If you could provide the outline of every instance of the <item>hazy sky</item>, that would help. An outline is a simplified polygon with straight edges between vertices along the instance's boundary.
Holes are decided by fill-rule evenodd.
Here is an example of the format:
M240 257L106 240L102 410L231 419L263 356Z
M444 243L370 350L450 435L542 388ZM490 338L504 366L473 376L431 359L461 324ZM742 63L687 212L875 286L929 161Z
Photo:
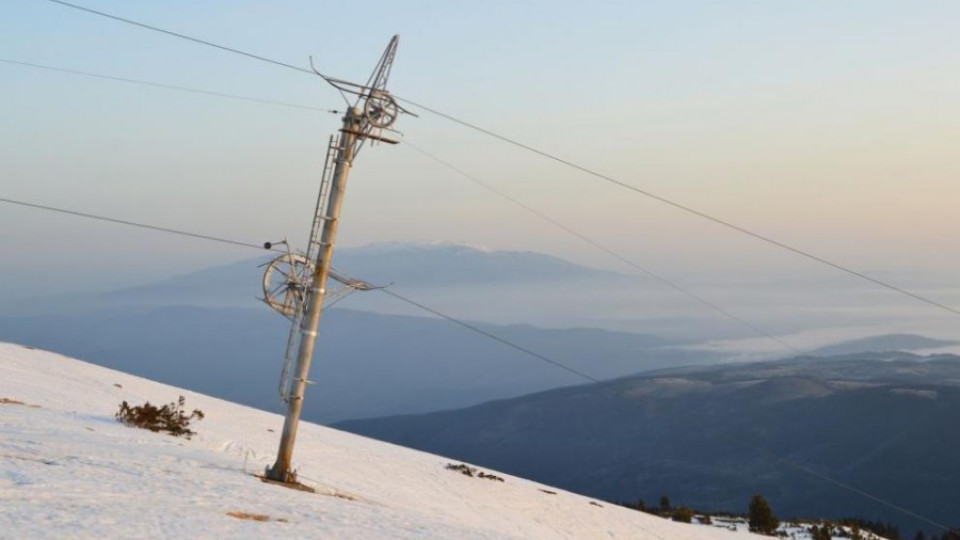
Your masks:
M960 122L960 4L951 1L535 2L138 2L84 0L82 4L305 67L310 54L328 74L364 81L392 34L401 34L401 41L390 90L602 171L610 175L865 271L906 279L960 274L958 193ZM306 234L327 137L339 126L335 115L247 103L60 74L0 63L0 133L0 195L255 242ZM414 143L663 274L696 282L724 274L763 281L784 276L816 280L834 272L424 113L420 118L402 117L397 126ZM338 95L315 78L86 14L41 0L8 0L0 18L0 58L331 108L343 106ZM401 145L364 148L350 182L340 239L344 246L396 240L441 240L547 252L596 266L623 269L609 259ZM237 249L0 205L0 271L5 292L82 284L125 284L252 255Z

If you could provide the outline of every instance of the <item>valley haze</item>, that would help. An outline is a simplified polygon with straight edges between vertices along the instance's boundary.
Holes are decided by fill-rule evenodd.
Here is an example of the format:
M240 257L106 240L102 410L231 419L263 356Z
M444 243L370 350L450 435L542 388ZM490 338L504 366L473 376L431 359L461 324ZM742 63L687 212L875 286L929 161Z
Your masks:
M277 384L289 322L257 300L264 257L178 276L153 283L106 293L53 297L32 304L37 314L14 313L9 307L0 318L0 339L25 343L86 359L110 367L275 412L280 411ZM353 293L325 315L309 399L305 400L305 418L323 422L457 408L585 382L575 375L442 320L428 316L377 291ZM503 252L446 244L390 244L340 252L336 265L376 283L396 282L390 288L431 302L448 297L451 291L469 291L484 287L499 291L512 285L523 291L538 286L532 296L569 305L580 291L595 291L598 284L624 290L644 286L638 278L580 266L543 254ZM738 349L736 343L658 334L656 324L648 334L607 329L539 326L471 320L472 324L601 380L680 365L723 363L779 357L786 353ZM950 348L955 342L906 335L848 341L838 337L828 343L845 343L849 351ZM438 266L461 268L439 286L428 279ZM517 301L505 296L501 305L518 306Z

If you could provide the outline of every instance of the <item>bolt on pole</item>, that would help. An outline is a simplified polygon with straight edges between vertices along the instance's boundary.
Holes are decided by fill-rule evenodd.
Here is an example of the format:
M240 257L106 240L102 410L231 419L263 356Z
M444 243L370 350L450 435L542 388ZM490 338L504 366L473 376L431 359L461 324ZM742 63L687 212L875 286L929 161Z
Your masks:
M353 106L344 114L335 167L330 188L319 245L312 283L306 293L306 311L300 326L301 339L296 361L288 407L276 461L265 473L268 479L285 483L296 483L296 474L291 468L293 450L302 411L304 396L318 332L319 323L323 312L323 305L340 215L348 177L351 169L358 138L362 133L363 111Z

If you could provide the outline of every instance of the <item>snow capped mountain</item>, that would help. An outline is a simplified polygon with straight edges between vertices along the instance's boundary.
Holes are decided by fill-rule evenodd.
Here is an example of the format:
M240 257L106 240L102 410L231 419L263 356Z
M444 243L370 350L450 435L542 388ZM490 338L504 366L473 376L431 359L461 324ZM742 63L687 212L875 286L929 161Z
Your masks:
M307 493L263 483L254 476L271 463L283 420L280 416L154 382L51 353L0 342L0 537L8 538L325 538L615 538L680 540L731 539L731 531L677 523L499 473L504 482L468 476L446 469L451 460L307 423L301 425L294 458L301 480L318 491ZM188 409L200 408L206 417L193 426L198 435L189 440L121 425L113 419L120 402L164 404L184 395ZM736 538L755 537L741 531Z
M484 284L527 284L592 280L602 282L633 283L633 278L622 274L583 266L555 256L529 251L506 251L445 242L422 243L395 242L374 244L358 248L345 248L338 251L333 260L335 266L374 283L395 283L399 285L420 287L477 285Z
M477 245L466 243L435 240L422 240L420 241L391 241L375 242L356 247L342 248L348 251L360 251L368 253L373 253L386 254L407 251L447 250L453 252L465 252L476 251L488 253L498 251L483 245Z

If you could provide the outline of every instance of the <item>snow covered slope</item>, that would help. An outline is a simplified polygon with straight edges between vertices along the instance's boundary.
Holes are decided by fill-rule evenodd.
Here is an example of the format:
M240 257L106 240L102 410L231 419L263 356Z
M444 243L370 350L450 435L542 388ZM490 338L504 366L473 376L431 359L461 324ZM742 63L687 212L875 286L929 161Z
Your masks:
M0 342L0 538L226 538L498 538L613 538L677 540L746 538L754 535L669 521L498 473L505 482L466 476L444 468L451 460L310 424L301 424L295 457L301 480L317 489L316 495L266 484L253 477L271 463L282 424L282 417L146 380L62 356ZM198 434L191 441L121 425L112 417L121 402L165 404L184 395L188 409L200 408L207 417L194 425Z

